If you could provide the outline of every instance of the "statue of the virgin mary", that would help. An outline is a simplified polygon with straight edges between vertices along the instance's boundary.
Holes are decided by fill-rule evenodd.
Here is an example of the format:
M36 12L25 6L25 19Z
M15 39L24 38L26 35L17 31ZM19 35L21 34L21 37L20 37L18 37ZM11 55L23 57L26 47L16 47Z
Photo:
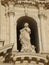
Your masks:
M25 27L20 30L20 35L19 39L22 46L21 52L22 51L27 52L31 51L29 52L35 52L35 49L34 45L31 45L31 40L30 42L31 37L30 39L31 29L29 28L29 24L27 23L25 23L24 26Z

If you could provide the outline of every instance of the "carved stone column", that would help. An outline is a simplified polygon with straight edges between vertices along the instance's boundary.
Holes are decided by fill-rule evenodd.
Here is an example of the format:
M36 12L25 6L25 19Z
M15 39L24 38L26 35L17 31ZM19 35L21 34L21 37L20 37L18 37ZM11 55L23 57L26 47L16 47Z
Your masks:
M44 5L40 4L39 5L39 16L40 22L40 26L41 38L41 45L40 43L41 47L40 45L41 49L41 53L45 53L46 43L45 31L44 27L45 17L44 9Z
M8 11L9 16L10 26L10 43L14 44L13 51L17 51L17 50L16 46L17 48L15 41L15 33L16 35L15 30L15 17L14 6L14 2L9 1L8 3L9 7L9 13Z

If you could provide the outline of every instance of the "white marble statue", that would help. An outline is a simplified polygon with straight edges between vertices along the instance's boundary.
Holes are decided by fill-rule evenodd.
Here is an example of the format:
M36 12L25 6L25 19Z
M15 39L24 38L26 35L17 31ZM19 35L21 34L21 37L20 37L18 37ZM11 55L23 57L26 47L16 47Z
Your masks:
M20 35L19 39L22 46L22 47L21 51L28 52L35 52L35 48L34 45L31 45L31 40L30 42L31 37L30 39L31 29L29 28L29 24L27 23L25 23L24 26L25 27L20 30Z

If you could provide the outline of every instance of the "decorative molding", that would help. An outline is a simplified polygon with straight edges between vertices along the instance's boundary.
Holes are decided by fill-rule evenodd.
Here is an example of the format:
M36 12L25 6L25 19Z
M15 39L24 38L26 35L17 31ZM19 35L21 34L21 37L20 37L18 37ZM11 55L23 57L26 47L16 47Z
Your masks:
M38 8L39 3L40 4L43 5L44 3L44 8L49 9L49 1L47 0L32 0L34 1L30 0L29 1L27 0L1 0L2 5L6 6L5 5L6 3L9 7L9 2L14 3L14 7L16 5L22 5L22 6L27 4L29 6L34 6Z
M11 52L6 55L8 60L4 60L6 63L14 63L14 64L18 62L18 63L24 63L26 61L27 63L32 63L32 62L35 62L36 64L43 63L45 65L48 63L48 59L46 57L45 58L40 56L40 55L37 54L31 55L32 57L30 58L29 56L30 56L30 54L27 57L25 54L24 57L22 55L20 56L16 54L16 55L12 56L12 54L10 55ZM16 55L17 55L17 56ZM9 56L9 57L8 56ZM21 56L22 56L22 57ZM36 56L36 57L35 57ZM5 58L6 59L6 58ZM44 59L43 58L44 58Z

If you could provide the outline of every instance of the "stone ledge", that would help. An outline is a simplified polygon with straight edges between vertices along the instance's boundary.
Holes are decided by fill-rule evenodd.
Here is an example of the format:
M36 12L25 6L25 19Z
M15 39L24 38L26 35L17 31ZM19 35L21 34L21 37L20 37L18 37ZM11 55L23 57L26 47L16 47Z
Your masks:
M14 53L13 51L13 59L16 61L20 61L20 62L25 60L29 61L33 61L38 62L47 63L48 61L46 57L47 56L42 55L42 54L30 53L24 53L18 52L20 53Z
M3 52L4 52L13 47L13 44L9 44L7 45L6 45L2 47L0 47L0 53Z

